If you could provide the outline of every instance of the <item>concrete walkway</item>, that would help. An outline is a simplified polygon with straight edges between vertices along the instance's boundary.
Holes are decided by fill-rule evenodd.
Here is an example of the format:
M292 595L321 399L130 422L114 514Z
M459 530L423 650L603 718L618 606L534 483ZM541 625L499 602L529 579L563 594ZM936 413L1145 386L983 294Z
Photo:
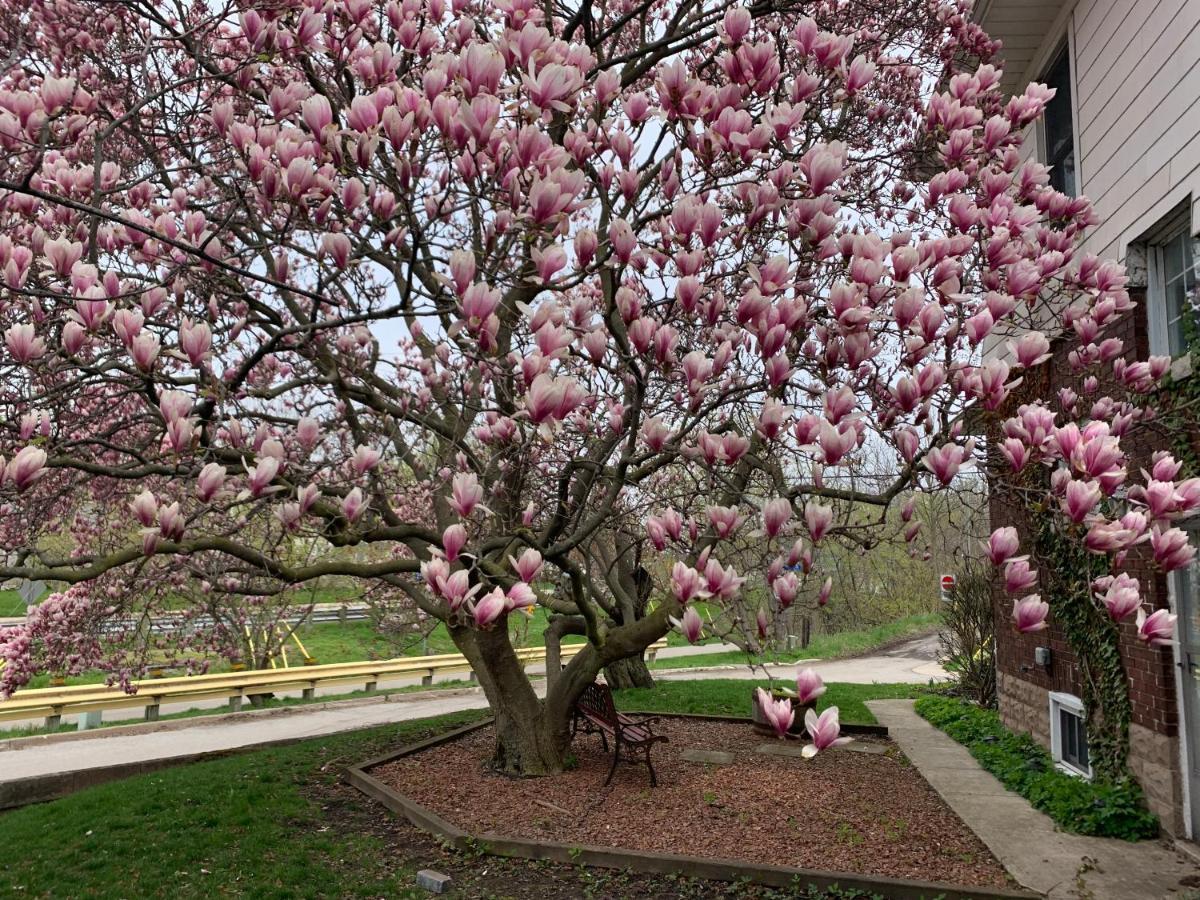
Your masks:
M973 830L1023 887L1045 894L1050 898L1077 898L1081 900L1132 900L1187 897L1194 888L1180 886L1180 879L1200 874L1194 862L1163 841L1126 842L1112 839L1083 837L1058 831L1054 822L982 769L964 747L914 713L912 700L879 700L866 703L912 763L959 816Z

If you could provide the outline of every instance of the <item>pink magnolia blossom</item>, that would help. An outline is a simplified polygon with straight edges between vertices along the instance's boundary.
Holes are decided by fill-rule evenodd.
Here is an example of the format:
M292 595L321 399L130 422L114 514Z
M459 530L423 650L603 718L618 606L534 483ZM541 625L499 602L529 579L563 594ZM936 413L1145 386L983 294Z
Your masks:
M208 463L202 469L197 479L196 493L201 502L208 502L213 499L222 488L227 474L225 468L217 463Z
M204 322L195 323L185 318L180 327L180 348L193 366L200 366L204 360L208 358L210 352L212 335L209 326Z
M1178 528L1161 529L1155 526L1151 534L1151 543L1155 561L1163 571L1168 572L1188 566L1196 554L1195 548L1189 544L1186 532Z
M25 446L18 452L8 464L4 471L5 478L19 491L24 491L46 473L47 453L39 447L33 446Z
M442 536L442 544L447 560L452 562L457 559L467 540L466 529L460 524L453 524L444 530Z
M814 543L819 543L832 525L833 517L832 508L811 502L810 502L805 507L805 520L811 538Z
M826 709L818 716L815 710L810 708L805 715L805 727L811 742L803 748L802 753L805 758L813 758L819 751L848 744L853 739L840 736L839 708L835 706Z
M279 472L281 465L277 458L268 456L258 460L254 468L249 471L248 485L251 496L258 497L263 494Z
M1140 587L1138 580L1125 573L1121 573L1116 576L1106 576L1096 580L1093 585L1112 618L1117 621L1121 621L1134 613L1141 605Z
M833 587L833 580L832 576L828 576L824 581L819 591L817 600L819 606L823 606L827 605L831 596Z
M671 572L671 588L673 597L681 604L686 604L692 600L704 598L710 596L710 592L706 589L704 577L693 568L682 562L675 562Z
M143 490L130 503L130 508L141 525L147 527L153 525L157 518L158 510L157 499L151 491Z
M791 701L787 698L773 699L769 693L760 687L755 690L755 697L759 710L771 729L775 732L776 736L782 738L788 734L794 722L794 712Z
M46 351L46 345L42 338L38 337L32 324L27 323L12 326L5 331L5 343L11 355L18 363L27 364L43 356Z
M472 618L476 627L487 628L491 626L508 611L508 599L503 590L495 588L479 599L472 608Z
M1019 546L1019 540L1016 528L1009 526L1004 526L994 530L990 536L986 548L987 556L994 566L1001 566L1009 559L1014 556Z
M779 602L782 609L787 609L795 600L799 592L800 586L799 580L793 572L786 572L776 577L772 582L772 590Z
M813 668L803 668L798 671L796 682L797 699L800 705L809 705L815 702L826 690L823 680Z
M477 475L466 471L454 474L451 485L451 506L460 517L464 519L469 518L482 499L483 495L483 488L479 485Z
M375 468L378 464L382 455L378 449L360 445L356 449L350 461L352 470L356 476L361 476Z
M543 566L543 559L541 553L533 548L528 548L517 558L509 557L509 561L521 581L532 582L536 579Z
M1005 589L1007 593L1017 595L1031 590L1037 584L1037 572L1031 568L1027 557L1010 558L1005 566L1004 576L1005 580Z
M1171 645L1174 639L1175 625L1177 616L1164 609L1159 609L1147 615L1145 609L1139 608L1136 620L1138 638L1153 647Z
M684 610L682 617L678 619L671 617L669 622L682 634L689 644L696 644L702 636L703 628L703 623L699 614L693 606L689 606Z
M520 610L530 614L533 607L537 605L537 596L532 587L523 581L515 584L505 592L506 602L506 607L509 611Z
M1015 625L1020 632L1025 633L1035 632L1047 628L1046 618L1049 612L1049 604L1041 600L1039 595L1033 594L1014 601L1012 617Z
M361 490L356 486L342 499L342 512L348 522L353 523L359 519L366 508L366 503Z

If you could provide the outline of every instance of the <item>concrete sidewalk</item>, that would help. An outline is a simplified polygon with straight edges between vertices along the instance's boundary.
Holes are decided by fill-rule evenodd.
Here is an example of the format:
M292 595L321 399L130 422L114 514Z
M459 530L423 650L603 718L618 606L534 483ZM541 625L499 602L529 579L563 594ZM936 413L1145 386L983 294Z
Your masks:
M1045 894L1050 898L1077 898L1081 900L1132 900L1188 897L1193 889L1180 885L1181 878L1200 875L1195 863L1164 841L1127 842L1113 839L1086 837L1058 831L1053 821L987 773L961 745L916 714L911 700L879 700L866 703L915 767L980 838L1023 887Z

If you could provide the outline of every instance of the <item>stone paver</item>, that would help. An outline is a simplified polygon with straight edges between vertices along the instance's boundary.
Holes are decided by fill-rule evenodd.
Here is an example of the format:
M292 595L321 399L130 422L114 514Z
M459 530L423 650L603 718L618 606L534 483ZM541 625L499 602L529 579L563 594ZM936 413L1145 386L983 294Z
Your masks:
M1054 898L1075 898L1079 900L1133 900L1188 897L1191 888L1180 886L1181 878L1190 883L1200 872L1194 862L1163 841L1128 842L1069 834L1056 829L1054 822L981 768L965 748L915 714L912 700L879 700L866 703L915 767L996 856L1022 886Z
M735 758L733 753L725 751L719 751L689 748L681 752L680 758L686 761L715 765L729 765L733 763Z

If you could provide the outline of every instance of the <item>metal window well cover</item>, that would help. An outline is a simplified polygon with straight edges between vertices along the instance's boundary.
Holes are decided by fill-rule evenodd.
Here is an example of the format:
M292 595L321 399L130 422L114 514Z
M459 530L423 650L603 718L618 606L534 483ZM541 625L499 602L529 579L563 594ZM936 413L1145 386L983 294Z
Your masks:
M694 878L731 882L743 881L778 888L810 887L819 889L842 888L876 893L893 900L929 900L936 897L946 900L980 900L984 898L1037 898L1043 895L1019 889L1002 889L752 863L740 861L507 837L489 833L474 835L461 829L370 775L371 768L445 744L493 724L491 717L365 761L343 771L344 780L421 829L441 837L459 849L501 856L634 871L645 874L684 874ZM752 724L749 717L654 713L662 718L710 720ZM886 736L888 730L882 726L842 726L845 732Z

